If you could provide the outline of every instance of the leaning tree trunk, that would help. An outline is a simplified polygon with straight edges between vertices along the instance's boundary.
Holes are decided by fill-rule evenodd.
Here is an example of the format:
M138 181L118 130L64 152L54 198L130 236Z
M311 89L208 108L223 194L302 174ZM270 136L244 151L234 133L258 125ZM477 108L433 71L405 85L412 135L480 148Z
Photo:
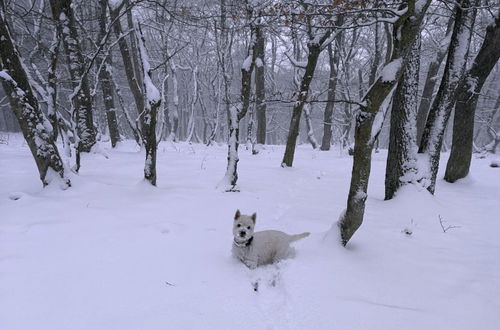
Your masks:
M50 0L50 4L53 17L56 22L57 31L58 35L62 42L65 51L67 64L74 91L73 92L72 99L78 142L76 147L77 157L76 171L80 166L80 152L89 152L96 141L96 130L94 126L92 114L92 100L87 76L85 73L85 63L80 44L73 11L73 5L71 0Z
M498 11L494 23L487 27L485 38L472 66L466 74L464 79L458 87L455 108L452 145L444 179L449 182L454 182L468 175L472 156L473 146L474 116L480 92L486 79L499 59L500 53L500 11Z
M418 35L395 91L392 105L391 116L389 144L385 180L385 200L392 199L397 190L403 185L412 182L416 181L417 166L417 154L418 148L416 142L416 129L418 81L420 65L420 39Z
M334 42L334 50L331 43L327 47L330 69L328 87L327 100L324 112L323 137L320 150L326 151L330 150L332 135L332 128L335 96L338 79L338 68L340 61L340 55L339 51L342 43L342 33L338 32ZM342 25L341 15L337 20L337 25Z
M437 52L435 54L431 59L425 81L419 106L417 113L417 121L416 125L417 129L417 143L420 143L425 126L428 113L430 107L435 86L438 80L438 73L442 63L446 55L452 32L454 18L452 15L449 19L447 27L446 36L442 41Z
M111 54L108 54L108 56L104 55L99 56L96 64L99 70L99 80L100 80L103 98L106 116L110 137L112 147L114 148L120 140L120 135L119 133L114 99L111 67ZM99 39L101 43L105 41L105 38L107 26L107 0L100 0L99 32Z
M256 139L257 145L262 145L266 143L266 109L267 107L265 101L265 37L261 26L256 26L256 35L255 54L256 58L255 77L255 92L256 112L257 130ZM256 151L259 151L257 147Z
M310 85L315 71L319 56L322 50L322 45L330 35L332 31L328 30L318 41L314 42L311 37L307 46L309 51L304 74L302 78L297 96L297 100L294 104L287 140L285 152L281 165L283 167L292 167L297 139L299 132L300 119L304 105L307 101Z
M447 123L455 102L456 91L460 81L463 77L472 32L472 28L474 24L476 10L473 8L477 1L463 0L455 7L455 22L448 52L447 60L442 79L436 96L434 100L428 116L426 125L419 148L419 153L424 154L425 161L420 162L421 182L428 191L434 194L437 174L439 166L440 154L443 142L443 138Z
M55 177L60 177L63 181L66 187L70 187L70 180L65 177L63 164L55 143L52 131L53 127L40 109L38 102L34 95L30 82L29 73L25 71L19 51L15 45L5 18L5 8L4 1L0 0L0 80L9 100L10 105L18 121L25 139L35 160L40 176L41 181L44 186L48 185Z
M374 142L381 128L384 115L378 111L388 105L386 99L392 91L402 73L402 69L408 58L414 43L420 31L420 26L424 15L432 0L427 0L416 9L415 4L416 0L408 0L406 11L394 24L393 37L394 44L390 63L386 64L381 74L365 95L356 118L354 155L351 181L346 210L341 215L338 224L340 228L341 243L345 246L363 222L369 177L371 168L371 154ZM377 117L378 127L373 128L374 122Z
M132 60L132 53L138 50L136 49L131 49L128 44L126 38L122 38L123 32L121 23L119 19L120 12L123 5L123 1L120 6L116 7L109 6L111 20L113 21L113 29L115 34L118 39L118 44L123 62L125 73L129 87L132 93L138 114L142 112L145 107L145 102L143 92L141 86L141 77L137 77Z

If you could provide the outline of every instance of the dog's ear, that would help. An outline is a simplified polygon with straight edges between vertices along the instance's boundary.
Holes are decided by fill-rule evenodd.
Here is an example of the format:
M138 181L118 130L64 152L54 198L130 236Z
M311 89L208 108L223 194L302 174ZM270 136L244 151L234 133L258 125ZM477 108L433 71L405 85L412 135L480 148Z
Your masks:
M241 213L240 213L239 209L238 209L235 214L234 219L235 220L236 220L240 217Z
M254 225L256 221L256 213L253 213L251 217L251 220L252 218Z

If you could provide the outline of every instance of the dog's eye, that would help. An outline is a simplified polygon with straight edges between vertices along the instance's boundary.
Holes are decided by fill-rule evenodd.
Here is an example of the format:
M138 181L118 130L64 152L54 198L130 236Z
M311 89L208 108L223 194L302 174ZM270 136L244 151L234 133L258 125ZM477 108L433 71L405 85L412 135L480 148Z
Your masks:
M248 226L247 229L250 230L250 228L252 227Z
M241 224L237 224L238 229L240 226L241 228Z

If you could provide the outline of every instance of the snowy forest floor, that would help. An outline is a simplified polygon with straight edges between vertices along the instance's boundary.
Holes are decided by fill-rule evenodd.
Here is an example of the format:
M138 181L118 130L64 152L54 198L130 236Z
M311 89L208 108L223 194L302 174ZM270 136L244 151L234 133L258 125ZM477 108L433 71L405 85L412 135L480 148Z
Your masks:
M84 155L80 176L71 175L73 187L65 191L51 186L42 190L33 159L20 136L11 135L7 145L0 145L0 326L2 330L153 329L497 329L500 321L500 169L489 168L490 159L473 159L471 177L454 184L444 182L440 173L435 197L413 186L406 187L391 201L383 201L386 151L374 154L365 221L346 249L341 247L329 231L345 206L350 178L352 158L338 151L314 152L308 145L298 146L294 168L284 169L279 167L284 147L271 145L254 157L241 146L239 169L239 193L223 193L214 189L225 171L227 146L206 147L202 145L160 143L158 157L158 188L153 188L141 181L144 157L132 141L123 142L116 150L108 150L109 160L98 154ZM296 243L297 257L252 271L231 258L232 218L237 207L246 215L257 211L257 230L276 229L290 233L311 232L311 236ZM439 222L440 215L445 227L455 226L444 233ZM261 284L255 293L251 284L257 280ZM441 162L443 168L448 156L443 154Z

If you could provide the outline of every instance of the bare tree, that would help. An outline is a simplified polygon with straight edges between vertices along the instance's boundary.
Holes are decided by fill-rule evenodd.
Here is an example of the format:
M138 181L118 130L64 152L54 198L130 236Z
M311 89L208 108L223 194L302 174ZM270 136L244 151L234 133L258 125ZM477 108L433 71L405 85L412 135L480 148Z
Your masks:
M368 183L371 167L371 154L374 142L379 133L385 116L384 111L388 106L387 98L393 90L402 73L402 69L407 61L414 43L420 30L420 26L424 15L431 1L419 2L417 7L415 0L409 0L403 8L403 14L398 17L393 26L393 47L391 60L383 69L381 74L365 95L357 115L356 121L354 154L352 175L346 210L341 214L339 222L341 241L344 246L363 222ZM377 126L373 127L375 122Z
M440 157L441 148L443 143L443 137L449 117L454 106L457 88L464 73L476 11L475 7L477 0L463 0L455 5L455 21L448 52L447 61L441 82L438 91L428 115L427 121L420 145L419 153L425 155L425 161L419 162L420 181L427 190L433 194L435 190L435 186Z
M434 92L435 86L439 80L438 73L442 63L446 56L453 28L454 17L450 15L445 36L437 47L437 50L434 54L429 63L428 71L427 72L419 106L417 113L417 144L421 141L422 136Z
M485 37L482 45L478 53L473 62L472 66L466 73L457 90L456 94L455 113L453 125L453 141L444 179L449 182L454 182L459 179L464 178L469 172L472 155L473 145L474 118L476 108L480 93L486 79L498 61L500 54L500 9L496 14L494 22L487 27Z
M330 68L328 84L327 100L324 112L324 122L322 143L320 149L324 151L330 150L332 134L332 125L336 90L337 86L340 58L340 48L343 42L341 32L338 32L334 42L329 44L327 48ZM339 15L337 19L337 25L342 25L342 15Z
M33 91L30 76L24 65L20 54L15 44L5 17L5 7L4 0L0 0L0 80L9 100L12 109L17 119L22 130L23 135L30 149L38 169L42 183L45 187L53 180L57 178L61 179L65 187L70 187L70 180L65 177L64 166L54 141L53 128L49 121L42 112Z
M222 180L219 182L218 187L226 191L232 191L236 190L236 185L238 177L237 170L237 165L239 160L238 156L239 138L239 124L246 114L250 105L251 87L251 79L255 64L256 58L255 45L256 47L255 32L255 24L250 23L250 41L247 50L247 55L241 67L241 82L240 103L229 108L228 119L229 136L228 139L228 162L226 172ZM247 5L247 13L249 21L252 22L253 8Z
M71 0L50 0L50 4L52 11L52 15L56 23L58 35L62 43L66 56L66 60L72 83L73 89L72 95L70 96L73 107L75 125L78 139L76 145L76 170L78 171L80 167L80 152L89 152L96 141L96 130L94 126L92 110L92 101L84 58L80 45L80 39L77 32L73 8Z
M314 28L314 21L310 15L304 15L308 39L307 46L308 53L307 57L307 61L304 66L304 73L301 79L299 88L296 94L296 101L293 107L287 139L285 152L281 164L282 167L291 167L293 164L294 156L297 140L299 134L300 120L304 106L308 100L310 85L314 75L320 53L332 41L330 37L333 31L331 27L324 27ZM307 12L307 5L302 2L303 10Z
M265 100L265 54L265 36L262 25L256 25L255 30L255 36L256 40L255 49L256 62L255 73L255 86L256 110L257 130L256 139L257 145L264 145L266 142L266 112L267 106ZM255 149L258 153L259 148Z
M118 141L120 141L120 137L117 120L113 89L112 76L111 54L106 54L102 51L100 55L97 59L96 65L99 70L98 74L101 85L102 93L104 104L111 143L112 147L115 147ZM99 42L104 44L106 34L108 29L107 8L107 0L99 0L100 9L99 20Z

